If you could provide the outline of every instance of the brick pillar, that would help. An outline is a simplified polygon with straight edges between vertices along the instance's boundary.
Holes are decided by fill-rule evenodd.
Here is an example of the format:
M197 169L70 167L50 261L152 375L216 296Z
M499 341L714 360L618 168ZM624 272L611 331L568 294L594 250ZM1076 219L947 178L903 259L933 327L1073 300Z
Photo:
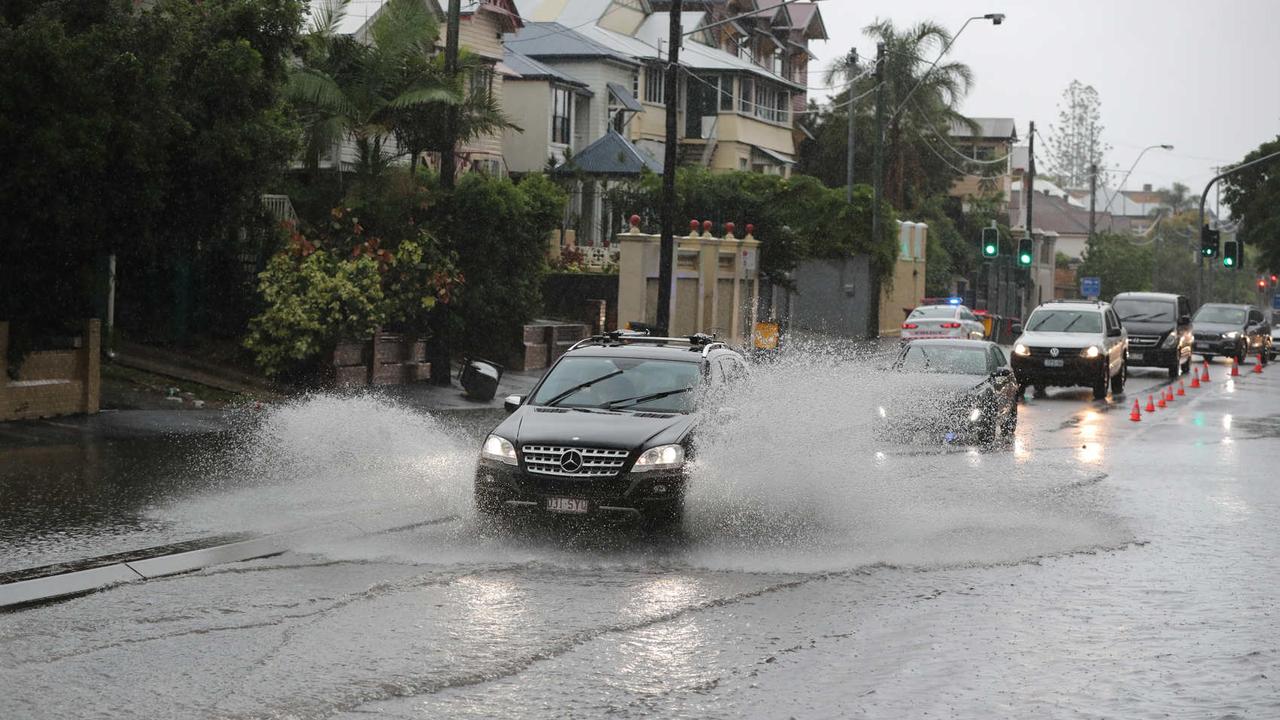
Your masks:
M78 364L83 373L81 379L83 391L82 405L83 413L92 414L99 412L101 383L100 370L100 358L101 334L100 321L96 319L90 319L84 322L81 350L82 358Z

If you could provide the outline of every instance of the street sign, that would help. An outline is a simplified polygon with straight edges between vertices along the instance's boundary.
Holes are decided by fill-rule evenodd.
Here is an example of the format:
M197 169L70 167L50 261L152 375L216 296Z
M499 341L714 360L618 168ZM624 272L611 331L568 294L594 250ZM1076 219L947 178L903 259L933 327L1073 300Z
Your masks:
M1277 295L1273 295L1272 302L1272 309L1276 311L1280 311L1280 294L1275 294Z
M1100 277L1081 277L1081 295L1087 298L1096 298L1101 296L1101 286Z

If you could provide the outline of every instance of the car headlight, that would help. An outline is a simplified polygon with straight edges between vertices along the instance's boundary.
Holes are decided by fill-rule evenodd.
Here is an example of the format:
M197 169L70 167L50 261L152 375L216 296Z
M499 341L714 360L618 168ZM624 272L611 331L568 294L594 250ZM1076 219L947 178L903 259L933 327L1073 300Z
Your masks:
M981 409L975 407L969 412L968 418L971 423L976 422L981 418L983 413Z
M1161 349L1168 349L1173 347L1178 343L1179 335L1175 332L1170 332L1161 343Z
M1237 338L1242 334L1238 331L1232 331L1223 334L1222 337L1225 339L1232 340Z
M486 438L482 447L481 454L483 458L497 461L511 465L517 465L518 463L516 451L512 443L506 439L492 434Z
M683 464L685 457L683 446L678 445L665 445L652 448L643 452L637 460L632 469L633 472L643 472L655 470L680 468Z
M887 417L887 411L885 407L881 406L877 408L878 416L883 419Z
M1022 343L1016 343L1013 352L1017 355L1026 357L1030 355L1030 348Z
M1097 358L1100 354L1100 349L1096 346L1090 346L1082 352L1083 356L1087 358Z

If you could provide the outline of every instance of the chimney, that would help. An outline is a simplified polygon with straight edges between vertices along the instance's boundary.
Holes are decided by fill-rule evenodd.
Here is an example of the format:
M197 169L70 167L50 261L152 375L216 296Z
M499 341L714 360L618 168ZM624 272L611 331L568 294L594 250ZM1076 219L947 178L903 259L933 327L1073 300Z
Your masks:
M1143 186L1143 191L1146 192L1152 192L1152 184L1146 182Z

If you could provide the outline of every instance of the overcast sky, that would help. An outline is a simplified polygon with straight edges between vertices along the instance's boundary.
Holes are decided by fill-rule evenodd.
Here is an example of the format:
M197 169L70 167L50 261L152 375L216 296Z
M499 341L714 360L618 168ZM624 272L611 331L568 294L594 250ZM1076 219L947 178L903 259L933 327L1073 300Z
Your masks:
M1147 144L1174 144L1174 151L1150 150L1135 169L1124 187L1135 190L1148 182L1159 188L1181 180L1198 195L1213 173L1211 167L1239 160L1244 154L1280 133L1280 0L823 0L820 5L831 40L812 44L822 69L855 44L861 57L874 57L875 47L861 29L877 18L889 18L900 27L930 18L955 32L967 18L1001 11L1007 18L998 28L988 21L974 20L951 48L951 56L973 68L976 83L961 111L972 117L1013 117L1025 143L1027 121L1034 120L1041 135L1049 136L1049 124L1056 124L1062 92L1074 78L1096 88L1101 97L1105 138L1113 147L1107 159L1117 183ZM809 84L822 84L820 75Z

